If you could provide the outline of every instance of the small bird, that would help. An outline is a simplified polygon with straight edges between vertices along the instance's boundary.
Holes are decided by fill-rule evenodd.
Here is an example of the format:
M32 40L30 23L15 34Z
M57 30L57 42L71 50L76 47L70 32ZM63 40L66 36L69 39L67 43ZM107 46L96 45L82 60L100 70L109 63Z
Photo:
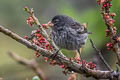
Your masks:
M88 37L89 32L88 32L86 27L82 25L78 22L76 21L72 18L68 16L64 15L56 15L56 17L55 15L49 23L48 21L48 25L52 27L52 38L54 42L60 49L63 48L69 50L77 50L80 56L81 51L80 50L85 44Z

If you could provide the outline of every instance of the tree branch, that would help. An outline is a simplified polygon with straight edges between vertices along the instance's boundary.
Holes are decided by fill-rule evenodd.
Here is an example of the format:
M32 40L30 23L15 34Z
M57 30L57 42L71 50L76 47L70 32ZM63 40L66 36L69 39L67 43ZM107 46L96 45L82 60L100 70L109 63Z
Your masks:
M55 50L59 50L59 49L55 44L54 42L49 36L43 27L40 23L37 17L35 16L33 8L30 9L26 7L26 8L30 10L28 11L27 11L34 20L34 21L40 30L42 34L51 44L52 45L54 46Z
M0 76L0 80L3 80L2 76L1 78Z
M117 35L117 29L115 25L115 21L114 16L115 18L116 14L112 12L110 12L110 8L112 7L112 0L98 0L98 4L101 5L101 13L104 21L107 28L106 33L106 37L109 37L111 41L110 43L112 44L112 47L108 45L107 48L108 46L110 51L112 49L116 54L118 62L119 67L120 65L120 46L119 45L120 41L120 37L118 36Z
M42 72L37 63L34 59L32 60L28 60L15 54L16 53L8 52L9 56L15 60L17 62L21 64L29 67L38 75L41 80L47 80L44 73Z
M92 39L90 39L90 41L92 46L98 54L100 57L100 58L107 68L108 70L113 71L113 70L105 60L101 53L101 51L97 49Z
M70 71L74 71L74 72L82 74L88 77L92 77L102 79L107 79L114 78L116 75L118 76L116 77L119 77L120 75L117 75L118 74L120 74L119 72L116 73L116 71L113 72L109 71L93 70L88 68L81 68L83 67L79 64L75 62L70 60L62 54L58 54L55 59L58 65L62 64L66 65L68 70ZM53 53L45 49L41 48L33 43L32 43L21 37L9 30L1 26L0 27L0 32L1 32L6 35L12 38L18 42L33 50L40 52L42 56L47 57L49 57L52 58L50 57Z

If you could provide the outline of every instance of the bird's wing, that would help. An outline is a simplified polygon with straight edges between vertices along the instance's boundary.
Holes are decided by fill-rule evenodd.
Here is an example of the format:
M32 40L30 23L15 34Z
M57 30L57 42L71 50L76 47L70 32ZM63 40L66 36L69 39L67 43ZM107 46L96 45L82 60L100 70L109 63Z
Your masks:
M75 40L79 42L80 40L80 43L84 43L84 40L86 40L88 35L87 32L87 30L85 30L84 26L79 24L80 23L74 22L76 23L71 23L73 24L69 25L68 32L69 36L73 38Z
M82 26L81 27L80 23L76 22L74 22L70 24L71 28L76 29L80 29Z
M80 34L87 33L87 31L82 24L81 26L80 23L76 22L73 23L71 23L69 27L69 31L73 34L78 34L79 35Z

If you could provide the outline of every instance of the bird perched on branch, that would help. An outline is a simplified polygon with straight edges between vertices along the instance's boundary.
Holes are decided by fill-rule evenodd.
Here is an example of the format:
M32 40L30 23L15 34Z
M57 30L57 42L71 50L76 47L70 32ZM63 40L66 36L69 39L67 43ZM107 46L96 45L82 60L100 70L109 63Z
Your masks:
M80 56L81 50L81 49L85 44L88 37L89 32L88 32L86 27L85 26L80 24L80 23L76 21L72 18L68 16L64 15L56 15L55 18L54 16L50 22L48 22L48 25L52 27L52 38L55 43L59 48L63 48L69 50L77 50L77 51L79 54Z

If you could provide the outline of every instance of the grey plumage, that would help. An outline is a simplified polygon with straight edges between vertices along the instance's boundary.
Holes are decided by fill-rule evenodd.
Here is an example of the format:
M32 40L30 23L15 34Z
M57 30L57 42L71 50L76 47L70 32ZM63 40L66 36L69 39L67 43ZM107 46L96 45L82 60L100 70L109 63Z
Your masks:
M58 15L54 17L53 18L51 22L55 25L52 27L52 36L53 40L58 47L60 48L64 48L70 50L76 50L80 49L84 44L85 46L86 41L88 37L88 35L87 31L84 26L83 26L79 23L70 17L68 16L62 15Z

